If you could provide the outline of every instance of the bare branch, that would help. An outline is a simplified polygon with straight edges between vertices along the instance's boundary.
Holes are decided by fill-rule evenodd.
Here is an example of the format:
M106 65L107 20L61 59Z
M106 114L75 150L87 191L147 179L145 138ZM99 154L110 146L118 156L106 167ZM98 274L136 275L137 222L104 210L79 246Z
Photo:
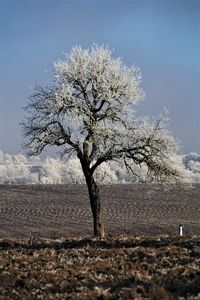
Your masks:
M126 168L136 176L133 165L146 166L150 175L160 181L166 178L171 180L179 178L179 174L173 166L171 158L177 149L176 143L165 128L165 122L166 116L162 116L153 122L136 119L133 112L133 105L143 100L144 94L140 86L141 76L138 68L134 67L130 68L124 66L120 59L111 58L112 51L104 46L95 46L85 51L80 47L73 48L66 60L58 62L55 66L55 82L53 87L36 87L35 91L31 97L26 109L30 115L23 124L25 136L27 140L26 147L30 149L33 154L40 154L46 146L57 146L63 148L62 154L76 154L84 167L84 172L91 176L102 163L114 160L124 162Z

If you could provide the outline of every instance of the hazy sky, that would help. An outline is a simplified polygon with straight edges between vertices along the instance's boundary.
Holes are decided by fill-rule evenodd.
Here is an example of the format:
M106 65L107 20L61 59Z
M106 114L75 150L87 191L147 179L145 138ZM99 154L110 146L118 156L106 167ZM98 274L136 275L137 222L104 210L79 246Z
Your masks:
M176 138L180 140L183 147L182 152L200 151L200 0L116 0L76 0L0 0L0 8L1 12L0 21L0 90L0 148L3 152L14 154L22 151L21 145L23 141L21 128L18 123L22 120L24 113L22 107L26 105L33 86L37 83L50 83L52 79L53 62L63 58L63 53L68 51L77 44L87 48L93 43L104 43L115 49L114 55L122 57L125 64L130 65L134 64L140 67L143 77L142 85L146 95L145 101L137 107L139 115L147 115L152 116L162 112L165 106L170 112L170 129Z

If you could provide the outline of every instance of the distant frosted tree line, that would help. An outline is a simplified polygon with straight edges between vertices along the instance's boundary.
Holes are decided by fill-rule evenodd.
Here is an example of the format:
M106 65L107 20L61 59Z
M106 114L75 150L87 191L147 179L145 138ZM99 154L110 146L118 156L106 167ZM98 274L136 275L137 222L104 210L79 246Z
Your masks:
M29 159L21 154L13 155L5 154L0 150L0 184L10 183L17 184L46 184L85 183L79 160L76 158L70 159L66 162L59 159L48 157L42 160L38 157ZM137 168L136 173L141 172L140 180L137 175L134 178L133 174L129 174L124 166L119 167L119 164L112 163L106 164L102 164L95 174L97 181L102 184L121 183L148 182L153 182L153 179L147 175L148 170L144 167L140 168L139 166L133 165L133 168ZM200 154L194 153L189 153L191 154L173 157L177 167L180 171L184 173L185 182L192 183L200 183Z

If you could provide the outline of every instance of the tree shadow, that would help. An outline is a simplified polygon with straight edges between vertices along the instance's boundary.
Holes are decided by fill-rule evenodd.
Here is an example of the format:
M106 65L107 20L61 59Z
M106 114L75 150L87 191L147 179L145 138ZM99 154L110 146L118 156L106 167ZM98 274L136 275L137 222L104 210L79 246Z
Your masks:
M159 248L169 246L174 246L183 247L191 250L200 247L200 239L191 239L193 238L184 239L176 237L176 238L159 239L159 240L154 239L134 240L121 240L117 239L111 240L110 239L106 240L96 240L87 238L79 240L56 241L49 239L49 242L41 239L40 241L34 240L29 240L25 242L9 240L4 240L0 241L0 250L21 249L37 250L44 249L53 249L57 250L62 249L79 249L89 247L97 248L102 249L112 249L125 248L123 249L130 248L140 247L149 248L147 247L155 248Z

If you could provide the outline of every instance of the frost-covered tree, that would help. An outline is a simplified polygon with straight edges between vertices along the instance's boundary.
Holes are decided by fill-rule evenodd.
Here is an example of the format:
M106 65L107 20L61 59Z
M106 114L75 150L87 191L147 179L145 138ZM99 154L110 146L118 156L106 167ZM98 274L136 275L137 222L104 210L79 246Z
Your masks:
M43 171L41 175L40 173L40 182L46 184L60 184L62 183L61 174L61 170L62 166L61 162L53 158L47 157L43 165Z
M94 223L94 236L99 237L104 237L104 225L99 190L94 174L101 164L112 161L123 162L127 168L137 176L131 166L133 163L139 166L145 165L150 176L160 182L175 182L180 178L180 174L174 167L171 157L178 148L172 136L170 136L165 128L165 120L162 116L156 119L151 123L146 119L136 120L133 107L144 99L144 94L140 86L141 76L138 67L128 67L124 66L121 59L112 57L112 52L108 47L95 45L89 49L85 50L80 47L73 48L63 61L59 61L55 65L54 85L50 87L37 86L26 108L29 115L23 124L26 141L25 146L29 148L32 155L39 155L46 146L58 146L63 155L74 155L78 157L87 184Z
M200 183L200 154L196 153L193 152L186 155L183 155L182 158L184 164L186 169L186 177L188 182L191 183Z
M66 162L62 160L62 164L61 175L63 179L63 183L69 183L80 184L84 183L84 178L80 163L80 161L76 158L72 158Z
M27 162L26 158L24 156L20 154L12 156L8 154L3 154L0 150L0 184L5 183L23 184L26 183L33 183L33 177L30 171L25 163Z

